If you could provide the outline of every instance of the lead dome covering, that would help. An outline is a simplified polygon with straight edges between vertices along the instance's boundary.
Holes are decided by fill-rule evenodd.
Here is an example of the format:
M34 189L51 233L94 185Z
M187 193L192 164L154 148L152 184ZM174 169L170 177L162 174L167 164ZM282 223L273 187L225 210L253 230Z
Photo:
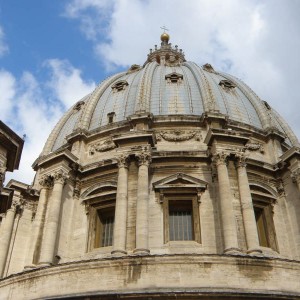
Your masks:
M207 113L213 113L221 115L231 121L246 125L260 131L266 131L274 130L282 134L285 143L289 146L298 144L297 138L288 125L276 111L266 102L262 100L242 81L231 75L217 71L209 64L200 66L193 62L186 61L182 50L172 46L168 41L162 39L161 47L155 46L155 50L150 49L147 60L143 66L134 65L127 71L116 74L108 78L99 84L94 91L79 101L65 113L52 132L45 146L42 154L44 155L57 150L67 144L68 136L77 131L85 131L88 135L112 123L125 122L129 116L140 112L153 114L154 117L176 115L188 115L201 117Z

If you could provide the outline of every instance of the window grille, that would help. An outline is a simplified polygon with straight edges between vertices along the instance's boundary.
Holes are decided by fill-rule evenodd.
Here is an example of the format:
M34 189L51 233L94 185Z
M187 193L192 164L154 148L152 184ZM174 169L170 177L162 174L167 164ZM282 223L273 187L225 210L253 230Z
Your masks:
M103 225L102 234L102 239L101 246L104 247L108 246L112 246L113 240L114 223L114 219L113 215L102 220L102 227Z
M185 200L183 201L170 201L169 206L169 240L171 241L182 240L180 241L190 240L194 240L193 233L194 229L193 228L193 223L192 200Z

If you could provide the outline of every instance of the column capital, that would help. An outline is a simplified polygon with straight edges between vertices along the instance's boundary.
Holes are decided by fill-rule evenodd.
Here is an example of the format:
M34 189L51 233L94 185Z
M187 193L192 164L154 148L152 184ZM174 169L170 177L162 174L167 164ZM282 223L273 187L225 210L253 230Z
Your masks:
M293 171L292 170L291 177L293 182L297 183L299 182L300 184L300 168L297 169Z
M65 184L66 181L69 177L67 173L68 172L66 172L62 170L57 170L59 171L55 171L52 175L54 183L54 184L56 183Z
M227 164L228 156L229 158L229 153L222 151L223 152L218 152L214 154L213 153L212 160L216 165L216 166L221 165L225 165Z
M246 168L247 164L246 162L248 158L244 153L236 153L235 155L236 161L235 163L237 168Z
M39 180L39 184L40 184L42 188L48 189L52 187L53 183L53 181L50 175L44 175L42 176L41 176Z
M0 168L0 189L1 189L5 180L5 178L6 168L2 166Z
M122 154L118 157L117 161L118 159L118 167L121 168L126 168L126 170L129 166L130 159L128 154Z
M143 151L139 153L136 153L135 155L138 161L138 166L144 165L149 166L152 160L151 155L152 154L148 151Z
M79 179L75 179L74 181L74 185L73 196L77 198L79 198L81 190L81 181Z

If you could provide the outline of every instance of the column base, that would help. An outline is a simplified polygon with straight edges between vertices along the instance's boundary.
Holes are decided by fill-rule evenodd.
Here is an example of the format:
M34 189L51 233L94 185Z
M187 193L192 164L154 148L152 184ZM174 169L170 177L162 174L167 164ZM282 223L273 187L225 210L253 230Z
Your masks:
M133 253L137 255L146 255L150 254L150 250L148 249L141 248L137 248L133 250Z
M255 248L247 250L247 254L255 256L257 255L258 256L262 256L262 250L257 248Z
M37 267L40 267L38 268L43 267L47 267L52 266L52 263L48 262L42 262L38 263Z
M127 255L127 252L124 250L113 250L112 252L111 250L111 255L114 257L118 257L122 256Z
M33 264L32 265L28 265L24 267L24 271L31 270L37 268L37 265Z
M228 248L224 250L224 254L236 255L241 254L241 249L233 247L229 248Z

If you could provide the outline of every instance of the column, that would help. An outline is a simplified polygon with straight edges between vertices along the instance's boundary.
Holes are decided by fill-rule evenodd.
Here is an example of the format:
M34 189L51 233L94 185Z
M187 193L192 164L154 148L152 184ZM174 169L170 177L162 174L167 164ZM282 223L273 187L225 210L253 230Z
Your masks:
M38 247L38 242L39 238L42 234L44 226L45 215L46 211L49 189L51 187L52 183L50 176L42 176L39 182L41 186L40 194L37 209L31 230L31 237L30 237L28 249L25 260L25 269L30 269L35 267L36 259L37 258L35 252L39 250Z
M6 215L4 222L5 223L0 226L3 226L1 231L0 244L0 278L2 278L5 267L11 239L14 223L16 211L16 203L12 203L12 204L11 208L7 210Z
M116 201L115 214L113 249L112 254L117 255L121 255L126 254L126 243L127 221L128 195L128 173L129 157L124 155L119 158L118 163L119 170L118 173L118 180Z
M5 167L0 167L0 191L2 190L5 179L5 175L6 169Z
M296 170L292 172L292 177L293 183L294 181L297 185L299 192L300 192L300 168L296 169Z
M259 248L259 241L256 223L251 194L248 179L246 168L246 160L244 155L238 155L237 158L237 163L238 181L240 197L243 219L244 226L245 232L248 251L246 252L253 254L263 253Z
M39 261L39 265L45 266L49 266L53 263L54 253L56 246L56 242L59 224L60 212L62 199L62 195L64 184L67 178L66 172L60 171L53 174L54 184L51 197L49 203L49 210L45 225L45 231L44 235L42 239L41 252Z
M215 155L213 159L216 164L218 176L219 190L219 195L221 214L222 227L223 231L224 241L224 252L229 254L239 252L241 251L238 247L237 232L234 213L232 204L233 196L231 192L230 184L229 179L227 167L227 153L220 153Z
M139 169L138 170L138 182L137 201L136 224L136 249L133 251L138 254L146 254L150 253L148 246L148 213L149 191L149 180L148 176L149 166L151 161L151 157L150 152L144 151L136 155L138 162Z

